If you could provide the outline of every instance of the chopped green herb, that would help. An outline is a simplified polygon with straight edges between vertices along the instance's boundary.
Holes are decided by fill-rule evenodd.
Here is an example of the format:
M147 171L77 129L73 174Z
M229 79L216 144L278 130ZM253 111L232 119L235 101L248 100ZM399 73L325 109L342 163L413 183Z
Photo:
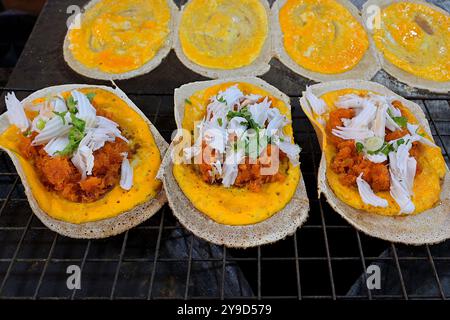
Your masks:
M247 107L245 107L240 110L241 111L229 111L227 115L227 119L229 122L232 118L237 117L241 117L247 119L245 120L249 120L246 118L251 118L251 113L249 112Z
M283 142L286 140L282 137L281 137L278 139L282 142ZM271 137L268 137L268 141L270 138Z
M400 145L405 143L404 139L402 138L398 140L397 141L397 146L401 146Z
M407 126L407 118L402 116L403 117L395 117L391 118L401 127L404 128Z
M73 126L71 128L68 135L69 140L69 144L61 151L58 152L58 155L63 156L69 156L73 154L73 153L78 147L82 139L84 138L85 134L84 132L85 128L85 121L81 119L75 117L75 115L71 114L71 118Z
M228 121L235 117L240 117L244 118L247 122L242 121L240 125L246 125L248 129L252 129L256 131L257 142L257 146L256 150L253 150L253 152L257 151L259 155L260 143L260 131L261 127L254 121L250 112L246 106L239 111L230 111L228 112L227 117ZM248 145L246 145L245 150L247 156L249 154Z
M394 116L394 115L390 109L387 110L389 116L401 127L404 128L407 126L407 118L402 116L398 117Z
M43 119L39 119L37 122L36 126L39 130L43 130L46 124L46 123Z
M67 113L67 111L63 112L59 112L53 111L53 113L61 118L64 125L66 124L65 116Z
M253 119L249 119L251 120L248 120L250 128L252 128L258 132L259 132L260 127L258 123L256 123Z
M192 105L192 103L189 99L185 99L185 103Z
M391 110L389 109L387 109L387 112L390 117L393 118L394 116Z
M381 150L380 152L387 156L388 156L388 154L392 151L394 151L394 149L392 145L388 143L385 143L385 144Z
M223 121L222 118L218 118L217 121L220 127L221 126L223 125Z
M67 97L66 102L69 106L70 107L74 106L76 105L76 101L74 99L72 95L71 95Z
M84 132L85 128L85 124L86 124L84 120L78 118L73 114L71 114L71 120L74 127L78 130L82 132Z
M229 111L227 115L227 119L229 122L232 118L237 117L241 115L241 113L237 111Z
M220 96L215 97L218 99L216 100L222 103L226 103L226 101L224 97L222 96L218 97Z
M31 135L32 131L33 130L29 129L28 130L23 133L23 134L25 137L29 137Z
M85 135L83 134L73 127L69 132L69 143L62 151L58 151L57 154L61 156L71 156L76 149L78 148L79 144Z
M253 119L251 114L247 107L245 107L240 110L241 111L229 111L227 115L228 122L229 121L235 117L241 117L246 119L248 128L251 128L255 130L259 131L260 127Z
M77 112L77 108L76 107L77 103L74 99L73 96L69 96L67 99L66 103L68 107L70 113L75 113Z
M374 155L382 153L383 154L387 156L391 151L394 151L394 147L390 144L386 142L384 142L382 147L379 149L375 151L368 151L366 152L370 155Z
M356 142L356 148L358 153L361 153L363 151L364 147L363 143L359 142Z
M88 93L87 92L86 97L90 100L88 101L92 102L96 94L92 92Z

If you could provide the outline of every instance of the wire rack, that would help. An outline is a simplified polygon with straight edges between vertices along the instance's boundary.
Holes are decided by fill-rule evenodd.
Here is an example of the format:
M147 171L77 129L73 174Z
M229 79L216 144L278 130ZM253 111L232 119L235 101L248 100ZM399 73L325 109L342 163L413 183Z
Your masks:
M25 196L21 182L11 162L5 153L0 153L0 299L267 299L445 299L450 296L450 287L441 281L450 266L450 250L438 250L435 246L407 247L378 240L360 233L338 216L323 199L317 200L316 186L318 165L321 153L314 131L299 106L297 97L291 97L295 141L302 146L301 166L312 209L307 223L292 236L271 245L244 250L233 250L208 244L184 230L178 223L167 206L145 223L118 236L103 240L75 240L60 236L47 229L32 213ZM174 96L166 95L129 95L153 122L168 141L175 126L172 109ZM423 108L430 122L435 140L442 148L445 159L449 164L450 129L450 107L448 98L416 100ZM384 265L390 276L380 285L398 286L398 291L383 295L377 290L360 290L357 294L347 295L354 282L365 280L367 267L372 264ZM416 288L405 273L411 265L420 268L422 274L427 273L434 289L426 294ZM66 284L68 265L78 265L82 271L82 290L68 290ZM249 289L246 293L230 295L229 286L241 286L243 281ZM186 249L168 255L168 246L181 240ZM205 274L208 274L208 290L197 290ZM230 279L230 268L240 271L242 280ZM198 256L198 247L206 248L215 254ZM22 98L32 92L18 90L17 95ZM169 270L179 270L175 274ZM2 88L0 94L8 89Z

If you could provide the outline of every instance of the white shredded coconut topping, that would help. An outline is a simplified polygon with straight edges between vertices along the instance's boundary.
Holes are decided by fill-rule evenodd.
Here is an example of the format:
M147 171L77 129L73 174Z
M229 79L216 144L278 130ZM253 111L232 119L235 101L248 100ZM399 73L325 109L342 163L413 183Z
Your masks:
M30 122L26 115L24 108L14 93L8 93L5 99L7 110L7 116L10 123L17 126L21 131L25 132L30 128L32 132L38 133L32 141L33 146L43 145L46 153L53 157L63 154L68 146L74 143L70 133L76 126L79 139L70 151L71 161L81 174L83 179L92 174L95 161L94 152L102 148L106 142L113 142L118 138L130 143L122 134L117 123L107 118L96 115L96 110L86 95L77 90L73 90L70 94L77 110L70 110L64 98L59 95L48 97L43 103L27 105L27 110L38 112L37 116ZM122 164L121 187L126 190L131 189L133 182L133 172L126 154ZM83 123L82 130L77 125L77 121Z
M210 164L212 168L209 173L212 181L221 181L223 186L230 187L234 184L239 172L238 167L246 158L255 159L262 155L268 146L269 142L287 155L292 164L297 166L299 162L300 147L294 144L289 137L284 134L283 129L290 122L285 115L281 114L278 108L273 108L271 100L267 97L262 97L258 95L244 95L236 85L230 87L211 98L204 118L198 126L199 130L199 135L193 145L183 149L184 160L188 161L200 154L202 150L202 144L205 143L212 150L216 152L215 157Z
M388 161L391 186L390 193L400 207L400 213L409 214L415 211L415 207L412 200L414 195L413 188L417 165L415 158L410 156L409 152L412 147L412 143L417 141L430 146L437 147L433 142L418 133L419 126L407 122L406 118L402 117L401 111L393 104L395 98L382 96L370 93L366 96L351 94L344 95L337 100L336 104L337 108L354 108L356 116L351 119L342 119L343 125L332 129L332 134L344 140L354 140L358 144L366 159L374 163L384 163ZM387 201L377 196L372 190L361 174L357 179L358 191L364 203L378 207L387 207ZM406 127L410 133L401 138L389 142L385 141L385 130L395 131L400 129ZM314 97L307 100L315 101ZM379 150L375 146L381 146Z

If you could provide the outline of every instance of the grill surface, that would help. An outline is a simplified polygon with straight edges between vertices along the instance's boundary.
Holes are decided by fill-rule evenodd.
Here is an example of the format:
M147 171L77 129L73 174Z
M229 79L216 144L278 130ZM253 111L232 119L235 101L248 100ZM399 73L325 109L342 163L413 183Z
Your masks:
M292 73L276 61L272 61L272 70L263 78L291 96L295 140L303 149L301 154L302 170L311 205L310 217L304 226L292 236L275 244L246 250L233 250L208 244L185 231L178 223L167 206L145 223L119 236L103 240L74 240L57 235L45 227L34 217L24 194L22 184L11 162L5 153L0 154L0 298L7 299L209 299L269 298L284 299L444 299L450 296L450 250L448 242L434 246L409 247L393 244L364 235L350 226L333 211L324 200L317 200L316 175L321 153L314 132L299 106L298 95L310 82ZM80 77L66 67L62 58L61 46L65 32L66 8L76 0L49 1L41 15L23 54L6 87L0 89L2 97L6 91L14 90L21 99L44 86L68 83L103 83ZM184 83L204 79L184 68L172 52L157 70L138 79L117 83L144 112L168 141L175 126L173 115L173 89ZM450 95L434 95L404 87L381 71L375 79L422 106L429 120L434 137L449 165L450 129ZM364 286L366 268L372 264L380 265L382 274L381 290L369 290ZM82 271L81 290L68 290L66 284L68 265L79 265ZM435 1L449 10L450 1Z

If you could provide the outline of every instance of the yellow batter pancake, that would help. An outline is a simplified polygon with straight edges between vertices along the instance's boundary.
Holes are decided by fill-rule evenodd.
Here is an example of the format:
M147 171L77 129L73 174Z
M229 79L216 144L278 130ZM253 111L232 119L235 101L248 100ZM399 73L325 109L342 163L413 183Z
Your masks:
M421 169L416 175L414 181L414 195L411 199L415 206L415 210L413 214L418 214L434 207L439 204L441 191L441 183L446 173L446 165L440 149L423 144L420 144L420 153L417 159L419 165ZM323 149L326 156L327 166L326 174L328 183L335 194L340 200L354 208L363 210L369 212L387 216L397 216L400 209L398 205L389 192L376 192L378 196L387 200L389 204L386 208L372 206L364 203L357 189L342 184L339 179L339 175L330 168L332 160L336 153L336 147L331 143L324 142ZM330 112L336 108L335 103L341 96L348 94L355 94L364 95L369 92L365 90L349 89L343 89L326 93L321 97L326 103ZM417 124L418 122L415 116L405 107L401 108L402 115L406 117L409 123ZM427 135L422 127L419 132L425 136ZM324 126L318 124L324 132L325 132Z
M298 64L308 70L324 74L339 74L350 70L356 66L364 56L369 47L368 37L363 27L348 9L335 0L288 0L280 10L279 17L281 30L284 36L284 47L289 56Z
M96 69L105 72L116 74L123 73L138 69L154 58L166 41L170 31L170 25L171 15L170 8L166 0L123 0L119 1L113 0L101 0L88 10L82 17L81 28L74 28L69 31L70 50L75 59L87 68Z
M422 4L403 2L392 4L382 10L381 21L381 28L374 31L374 40L377 47L382 53L387 60L399 68L414 75L425 79L442 82L450 81L450 16L436 10L426 5Z
M291 200L294 195L301 176L300 168L294 166L289 162L285 181L268 183L263 185L262 189L258 192L251 191L247 187L241 188L234 187L226 188L221 185L214 185L204 182L195 170L193 165L183 164L173 164L173 174L183 192L193 205L197 209L218 223L229 225L250 225L266 220L284 208ZM246 83L224 83L194 93L186 103L182 127L187 130L194 130L194 125L205 116L207 106L211 97L231 86L238 84L240 90L245 94L255 94L272 97L273 105L291 120L290 110L284 102L271 96L271 94L254 85ZM284 127L284 133L292 137L293 133L292 126L289 124Z
M96 94L92 102L95 108L110 115L111 119L120 125L122 132L129 137L133 145L139 145L131 161L134 173L133 186L128 192L117 185L101 199L91 203L82 203L72 202L61 197L55 193L51 192L42 184L32 163L22 156L19 150L20 138L22 134L18 128L11 126L0 135L0 145L5 148L15 153L26 176L26 182L30 187L34 197L42 210L51 217L66 222L77 224L101 220L118 216L153 198L160 192L162 185L160 181L155 178L161 162L161 155L148 125L141 116L128 106L126 102L107 90L87 88L78 90L85 94L89 93ZM34 103L40 103L44 99L37 99ZM65 92L63 96L67 97L69 93Z
M178 32L181 46L184 53L189 60L203 67L225 70L236 69L250 65L258 58L268 37L268 17L264 5L258 0L193 0L188 3L183 12Z

